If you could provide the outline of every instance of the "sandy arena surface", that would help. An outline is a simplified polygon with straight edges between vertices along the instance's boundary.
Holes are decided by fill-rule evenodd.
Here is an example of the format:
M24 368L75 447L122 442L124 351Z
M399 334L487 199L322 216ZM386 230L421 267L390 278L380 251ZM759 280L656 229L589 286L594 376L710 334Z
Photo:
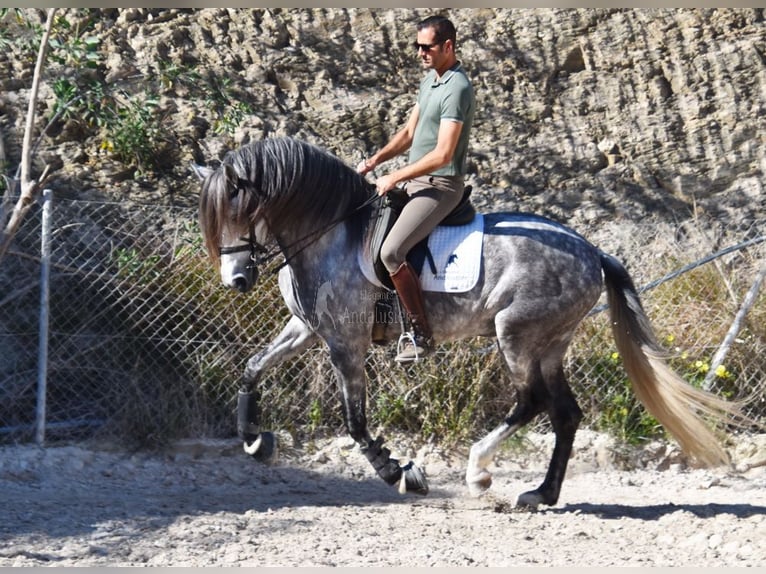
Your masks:
M764 457L766 436L753 437L736 449L733 469L692 469L677 460L677 453L661 446L635 459L629 471L618 461L607 438L581 430L559 504L532 513L513 510L517 495L542 481L551 442L549 435L530 435L521 449L503 451L491 468L495 481L488 495L471 498L463 481L465 453L451 455L432 445L408 446L402 438L387 443L401 460L412 458L427 471L431 489L429 496L402 495L379 480L351 440L335 437L297 446L284 439L279 461L269 467L246 456L235 441L191 441L178 443L164 453L128 453L96 446L7 446L0 449L0 487L3 519L0 523L0 566L361 566L626 566L763 566L766 562L766 467L757 465Z

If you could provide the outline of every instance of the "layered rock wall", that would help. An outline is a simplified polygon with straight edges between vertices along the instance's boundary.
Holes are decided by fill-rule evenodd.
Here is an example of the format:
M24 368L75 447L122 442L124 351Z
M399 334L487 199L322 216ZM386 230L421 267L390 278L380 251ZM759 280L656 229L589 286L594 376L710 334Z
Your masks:
M766 166L766 26L763 9L467 9L446 10L459 32L458 54L475 85L478 105L470 162L470 177L480 209L532 209L584 227L612 220L707 218L722 225L747 227L764 214L764 173ZM156 191L195 196L197 187L187 168L189 161L219 160L227 149L266 136L287 134L305 138L354 163L383 144L405 122L423 71L411 46L418 21L432 12L418 9L210 9L109 9L69 13L68 18L96 19L91 32L100 38L101 62L97 77L130 97L149 89L158 90L167 155L164 168L135 179L103 149L104 135L97 130L61 127L43 142L38 160L59 167L53 182L70 193ZM8 52L0 54L0 124L11 164L17 159L33 59ZM228 133L215 129L221 113L200 97L200 86L217 84L249 110ZM51 63L42 95L44 112L56 103L50 85L62 69Z

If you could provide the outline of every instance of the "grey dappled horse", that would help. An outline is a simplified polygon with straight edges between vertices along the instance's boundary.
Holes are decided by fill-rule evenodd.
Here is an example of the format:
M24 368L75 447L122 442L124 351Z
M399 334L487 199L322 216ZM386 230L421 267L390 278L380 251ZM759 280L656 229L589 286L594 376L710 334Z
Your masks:
M637 397L679 443L685 452L704 464L721 464L728 458L702 416L725 420L738 416L737 406L690 386L666 365L630 276L619 261L595 247L570 228L543 217L520 213L487 213L485 219L481 273L476 287L460 294L426 292L426 307L436 343L477 336L495 337L509 369L516 404L503 422L471 447L465 477L471 494L479 494L491 486L491 476L487 469L501 442L541 413L549 415L556 439L547 474L539 487L518 497L518 506L531 507L556 504L582 413L564 375L562 362L575 330L606 288L616 344ZM268 244L276 244L285 264L277 277L281 293L292 316L282 331L266 348L249 359L243 375L238 429L249 453L271 455L273 435L260 431L252 392L266 370L324 340L339 386L346 428L383 481L407 491L425 494L429 490L425 474L411 461L402 467L384 446L382 437L373 440L367 426L365 357L371 342L371 321L342 321L341 317L373 317L376 297L386 290L370 282L360 270L359 253L368 245L375 188L338 158L306 142L290 138L273 138L251 143L227 154L218 169L196 168L202 182L198 217L209 255L220 268L223 283L244 293L253 287ZM316 312L317 294L321 293L321 312Z

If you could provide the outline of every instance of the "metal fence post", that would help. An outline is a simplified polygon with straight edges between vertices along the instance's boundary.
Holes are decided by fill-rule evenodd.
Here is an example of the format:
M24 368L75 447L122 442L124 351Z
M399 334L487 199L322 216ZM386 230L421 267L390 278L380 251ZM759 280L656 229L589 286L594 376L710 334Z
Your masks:
M52 203L52 190L46 188L42 194L43 205L42 214L41 253L40 304L39 333L38 368L37 400L36 411L36 443L40 446L44 445L45 436L46 414L47 379L48 354L49 300L50 252L51 219Z

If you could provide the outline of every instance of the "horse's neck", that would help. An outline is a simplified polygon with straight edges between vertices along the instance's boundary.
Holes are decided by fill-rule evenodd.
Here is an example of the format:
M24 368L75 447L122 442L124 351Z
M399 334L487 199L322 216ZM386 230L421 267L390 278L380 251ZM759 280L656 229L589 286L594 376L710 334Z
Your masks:
M370 214L375 211L369 204L378 195L372 193L360 202L342 209L337 209L333 215L329 217L325 214L320 217L314 212L295 213L286 221L280 221L280 229L272 231L287 258L296 258L298 252L320 256L325 250L334 249L339 251L334 257L342 258L344 253L354 251L357 244L361 245L367 230L370 226Z
M341 258L344 245L348 243L348 234L343 222L331 226L327 225L320 227L305 225L298 225L292 226L275 235L285 257L290 261L305 261L310 266L314 266L326 260L328 253L333 253L333 257Z

